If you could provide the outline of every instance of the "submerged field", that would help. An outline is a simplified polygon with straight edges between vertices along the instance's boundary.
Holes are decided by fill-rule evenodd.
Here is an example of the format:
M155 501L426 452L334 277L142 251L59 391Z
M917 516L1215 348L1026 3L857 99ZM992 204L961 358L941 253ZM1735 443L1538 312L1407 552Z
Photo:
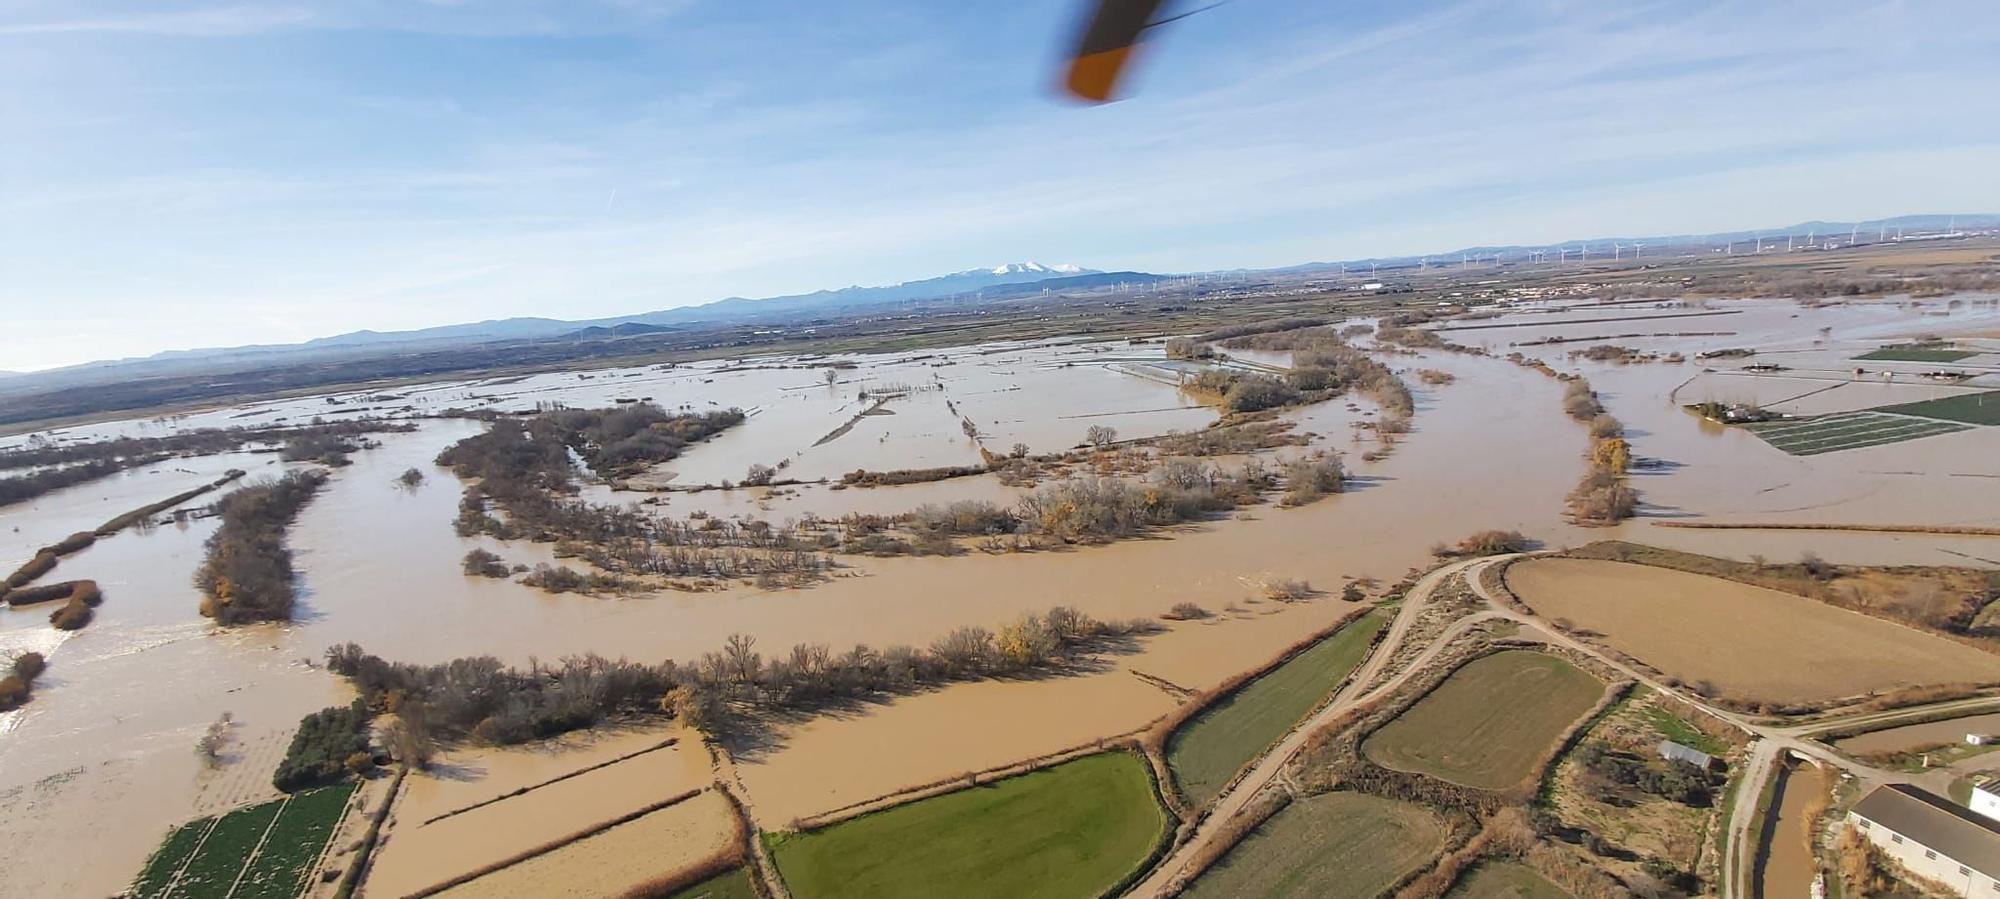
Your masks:
M1791 419L1750 424L1745 427L1775 448L1795 456L1808 456L1894 443L1966 430L1966 426L1952 422L1909 416L1917 414L1884 414L1873 410L1833 414L1803 419ZM1909 407L1890 407L1900 411Z
M1445 825L1434 813L1420 805L1351 792L1333 792L1296 800L1267 820L1200 877L1182 895L1191 899L1283 899L1287 897L1324 897L1328 899L1369 899L1430 860L1441 848L1446 835Z
M140 899L202 899L227 896L248 899L289 899L300 894L331 833L345 812L354 787L350 784L303 792L288 798L244 808L220 817L188 823L170 833L132 885L131 895Z
M1370 759L1392 769L1432 775L1467 787L1495 790L1516 786L1529 776L1556 738L1601 698L1605 684L1559 657L1538 651L1512 650L1481 657L1454 671L1440 686L1364 740L1363 751Z
M2000 680L2000 657L1922 632L1790 594L1685 572L1612 561L1547 558L1515 563L1506 572L1507 583L1523 602L1542 616L1594 632L1607 644L1692 685L1709 685L1722 696L1745 701L1816 702L1913 686Z
M472 899L476 897L514 897L528 899L566 894L606 896L629 895L711 853L726 849L731 835L727 828L716 826L730 814L727 802L717 791L706 791L698 796L477 878L436 895L450 899Z
M1387 621L1383 615L1374 612L1347 625L1219 702L1183 726L1169 742L1168 759L1176 785L1189 800L1198 804L1213 798L1234 774L1279 738L1326 697L1366 656L1372 641Z
M1164 836L1165 820L1143 760L1128 752L1106 752L1026 774L873 813L815 831L772 838L774 860L791 893L798 899L829 897L922 897L948 894L969 899L1026 896L1090 899L1115 885L1146 859Z

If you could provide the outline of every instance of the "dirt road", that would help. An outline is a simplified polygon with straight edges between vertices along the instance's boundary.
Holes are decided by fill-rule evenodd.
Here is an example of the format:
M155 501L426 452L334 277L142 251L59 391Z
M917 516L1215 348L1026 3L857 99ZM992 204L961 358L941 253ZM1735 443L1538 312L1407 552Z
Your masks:
M1214 839L1225 823L1242 812L1249 802L1277 778L1311 734L1355 708L1382 696L1428 664L1435 654L1476 621L1462 620L1435 640L1427 650L1400 673L1372 690L1367 687L1380 675L1424 609L1432 593L1451 576L1486 560L1474 560L1446 565L1423 577L1406 595L1397 616L1374 651L1333 700L1296 727L1266 753L1245 776L1215 800L1212 812L1203 820L1189 840L1176 849L1126 895L1134 897L1157 897L1180 885L1182 872ZM1482 620L1496 616L1486 613L1479 616Z

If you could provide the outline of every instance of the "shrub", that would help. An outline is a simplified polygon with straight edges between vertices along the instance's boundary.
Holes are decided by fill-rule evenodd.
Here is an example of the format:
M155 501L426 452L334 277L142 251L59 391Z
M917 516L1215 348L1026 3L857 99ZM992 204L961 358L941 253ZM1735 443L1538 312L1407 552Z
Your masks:
M398 483L407 488L413 488L422 484L425 479L424 472L414 467L409 467L397 479Z
M1581 378L1572 378L1566 382L1562 403L1566 413L1576 420L1589 422L1605 411L1587 381Z
M478 576L492 578L505 578L509 576L509 569L500 556L487 550L474 548L463 557L462 564L463 573L468 576Z
M1590 434L1593 439L1600 440L1622 437L1624 433L1622 423L1618 418L1608 414L1599 414L1590 420Z
M50 614L51 625L60 630L78 630L87 625L93 616L93 608L73 596L70 601Z
M1493 555L1527 551L1534 543L1517 531L1505 530L1484 530L1475 533L1460 541L1457 546L1457 554L1472 556Z
M1169 620L1197 620L1211 617L1211 613L1193 602L1180 602L1171 607L1170 611L1160 616Z
M1315 594L1308 581L1291 579L1278 579L1265 582L1262 588L1262 593L1265 598L1283 602L1289 602L1307 598Z
M1215 354L1214 349L1209 343L1191 338L1179 337L1169 339L1165 345L1166 358L1187 360L1212 358Z
M22 653L14 658L10 665L11 673L28 683L32 683L46 667L45 657L39 652L29 651Z
M1344 473L1339 457L1333 454L1319 453L1290 460L1282 465L1281 470L1285 486L1284 505L1295 506L1309 503L1327 494L1341 492L1344 480Z
M1566 498L1571 516L1581 524L1612 524L1631 517L1637 506L1637 494L1623 483L1616 473L1600 467L1593 467Z
M30 697L30 687L27 681L18 675L11 674L0 679L0 711L12 710L22 704Z
M1615 473L1623 473L1629 469L1631 461L1630 446L1624 438L1613 437L1600 440L1594 444L1591 454L1591 462L1594 466Z

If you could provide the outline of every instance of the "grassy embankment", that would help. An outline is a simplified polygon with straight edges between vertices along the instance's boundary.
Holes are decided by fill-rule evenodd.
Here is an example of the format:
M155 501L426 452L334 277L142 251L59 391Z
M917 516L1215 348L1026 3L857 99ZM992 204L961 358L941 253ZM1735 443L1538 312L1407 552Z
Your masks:
M1145 763L1132 752L1105 752L1018 776L869 814L815 831L767 837L779 870L796 899L921 897L947 894L963 898L1027 896L1090 899L1121 883L1152 854L1165 838L1166 822Z

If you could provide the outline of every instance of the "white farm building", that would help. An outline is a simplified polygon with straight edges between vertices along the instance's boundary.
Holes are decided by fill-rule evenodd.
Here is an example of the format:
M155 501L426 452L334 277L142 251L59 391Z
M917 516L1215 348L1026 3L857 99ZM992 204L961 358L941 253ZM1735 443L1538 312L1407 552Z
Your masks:
M1908 785L1888 785L1873 790L1850 810L1847 820L1881 850L1918 877L1947 886L1962 896L2000 898L2000 823L1975 814L1947 800Z

